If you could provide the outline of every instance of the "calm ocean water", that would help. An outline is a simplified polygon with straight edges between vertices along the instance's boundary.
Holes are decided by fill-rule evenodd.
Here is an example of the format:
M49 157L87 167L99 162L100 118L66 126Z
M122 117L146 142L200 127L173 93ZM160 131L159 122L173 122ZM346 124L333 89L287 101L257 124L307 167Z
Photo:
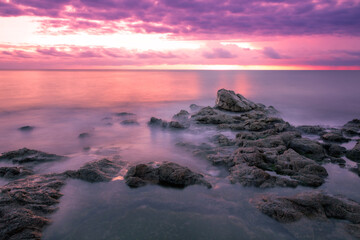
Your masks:
M122 181L94 184L71 180L64 189L58 211L52 216L53 224L46 229L43 239L295 239L316 239L326 232L332 233L334 239L351 238L334 222L316 223L305 220L300 223L291 224L286 227L263 215L250 204L248 200L259 194L271 192L286 194L294 194L307 188L262 190L229 184L226 178L226 172L212 166L204 160L198 159L176 147L176 143L182 141L201 142L215 132L211 130L200 135L183 132L173 132L149 129L146 123L153 116L169 119L182 109L189 110L189 105L193 103L203 106L214 105L217 90L221 88L231 89L254 101L273 106L281 112L282 117L293 125L316 124L337 127L354 118L360 118L360 71L0 71L0 152L26 147L69 156L67 161L40 165L35 169L39 173L59 172L70 169L77 169L86 162L103 157L119 157L127 162L174 161L212 177L214 187L211 191L195 185L182 190L150 186L134 190L127 187ZM345 169L330 164L326 167L331 175L321 189L334 193L339 193L360 201L359 177ZM132 112L140 125L132 126L121 125L122 118L115 114L121 112ZM35 126L34 131L22 132L17 129L25 125ZM90 134L89 138L79 139L78 135L85 132ZM0 185L7 183L1 179Z

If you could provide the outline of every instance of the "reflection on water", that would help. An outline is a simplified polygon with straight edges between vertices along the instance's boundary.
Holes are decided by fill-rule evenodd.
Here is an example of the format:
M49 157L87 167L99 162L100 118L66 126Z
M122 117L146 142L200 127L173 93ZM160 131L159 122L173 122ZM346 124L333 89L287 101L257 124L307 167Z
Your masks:
M150 186L134 190L128 188L121 180L109 183L91 184L73 180L64 188L59 210L53 216L53 224L46 229L44 239L238 239L311 239L315 236L329 235L334 239L350 238L335 222L317 223L309 221L284 226L261 214L249 203L249 199L265 192L293 194L307 188L262 190L231 185L224 179L225 171L191 155L174 145L179 142L201 143L218 130L210 129L190 132L175 131L171 132L148 128L147 123L151 116L168 119L182 108L190 111L189 106L192 102L202 106L214 105L217 90L221 88L231 89L254 101L274 106L281 111L283 117L293 124L316 124L339 126L354 118L360 118L359 71L0 71L0 152L26 147L69 156L66 160L42 164L34 170L39 173L58 172L78 168L86 162L103 157L119 159L132 163L155 161L173 161L189 167L196 171L204 173L215 187L211 190L194 185L183 190ZM359 176L330 163L326 167L330 175L326 183L320 188L330 192L344 194L360 202ZM121 112L135 113L130 117L140 125L122 125L124 117L116 114ZM32 131L19 131L18 128L26 125L35 126ZM90 137L78 138L80 133L88 133ZM1 186L7 182L1 179ZM230 137L234 133L226 132Z

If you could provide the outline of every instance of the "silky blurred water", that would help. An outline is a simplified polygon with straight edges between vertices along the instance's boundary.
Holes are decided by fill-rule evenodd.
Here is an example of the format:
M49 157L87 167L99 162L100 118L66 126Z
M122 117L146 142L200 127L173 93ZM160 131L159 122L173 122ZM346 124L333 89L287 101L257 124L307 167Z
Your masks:
M203 174L215 186L211 190L198 186L192 186L182 190L152 186L131 190L121 181L93 184L71 179L64 188L58 211L52 215L53 223L44 231L44 239L323 239L330 235L333 239L352 239L336 221L318 222L303 220L299 223L282 225L263 215L250 203L252 198L265 193L294 194L311 188L282 189L278 188L264 190L228 184L225 170L211 165L207 162L176 146L178 142L202 143L219 131L210 127L193 132L171 131L148 128L147 123L152 115L168 120L182 109L190 111L189 105L193 103L203 106L214 106L217 90L221 88L231 89L256 102L274 106L281 112L281 116L293 125L316 124L334 127L342 125L354 118L360 118L360 71L0 71L0 153L25 147L68 156L67 160L39 165L34 169L38 173L60 172L70 169L77 169L86 162L101 158L120 159L129 163L157 161L170 161L177 162ZM336 165L326 164L330 175L321 189L336 194L343 194L360 202L360 181L357 175ZM124 125L120 122L128 118L136 120L139 125ZM35 126L31 131L19 131L20 126ZM128 117L115 115L121 112L130 112L136 114ZM78 138L80 133L88 133L90 137ZM1 180L0 185L6 184L6 180ZM10 165L1 161L0 165ZM225 132L230 136L234 133Z

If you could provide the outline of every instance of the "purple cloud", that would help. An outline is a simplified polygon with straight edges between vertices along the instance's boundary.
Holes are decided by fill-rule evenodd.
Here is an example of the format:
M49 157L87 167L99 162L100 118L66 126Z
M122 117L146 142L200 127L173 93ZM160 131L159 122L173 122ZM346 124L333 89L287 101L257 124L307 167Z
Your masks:
M13 4L2 2L0 2L0 16L7 17L19 16L25 14L22 10L15 5Z
M283 58L280 54L271 47L265 47L263 50L263 55L268 58L275 59L279 59Z
M72 55L64 52L59 51L54 48L44 49L39 48L36 50L39 54L40 53L44 55L60 57L72 57Z
M223 58L234 58L238 57L234 54L233 54L227 50L220 48L215 48L210 52L204 52L202 56L208 59Z
M170 33L184 36L218 35L243 36L244 34L259 35L302 35L327 34L360 35L360 2L353 0L344 1L326 0L313 1L309 0L292 0L288 1L274 0L255 0L251 1L239 0L218 1L212 0L185 0L181 1L165 0L80 0L14 0L10 3L0 2L0 16L17 16L21 15L44 16L72 20L66 24L73 28L95 28L91 24L87 26L75 26L73 18L81 18L85 20L99 20L104 21L123 20L129 23L128 27L134 28L139 32L145 32ZM68 11L68 6L72 7L75 11Z

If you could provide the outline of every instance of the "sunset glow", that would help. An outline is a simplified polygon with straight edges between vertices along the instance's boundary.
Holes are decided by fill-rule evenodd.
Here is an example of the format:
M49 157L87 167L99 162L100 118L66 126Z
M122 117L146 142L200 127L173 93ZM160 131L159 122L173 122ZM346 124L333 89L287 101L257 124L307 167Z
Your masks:
M72 0L50 1L0 0L0 69L7 69L125 69L192 69L237 70L248 69L252 70L345 69L360 69L360 1L293 1L285 3L277 1L231 1L221 2L209 0L191 1L143 0L139 1L118 0L98 1Z

